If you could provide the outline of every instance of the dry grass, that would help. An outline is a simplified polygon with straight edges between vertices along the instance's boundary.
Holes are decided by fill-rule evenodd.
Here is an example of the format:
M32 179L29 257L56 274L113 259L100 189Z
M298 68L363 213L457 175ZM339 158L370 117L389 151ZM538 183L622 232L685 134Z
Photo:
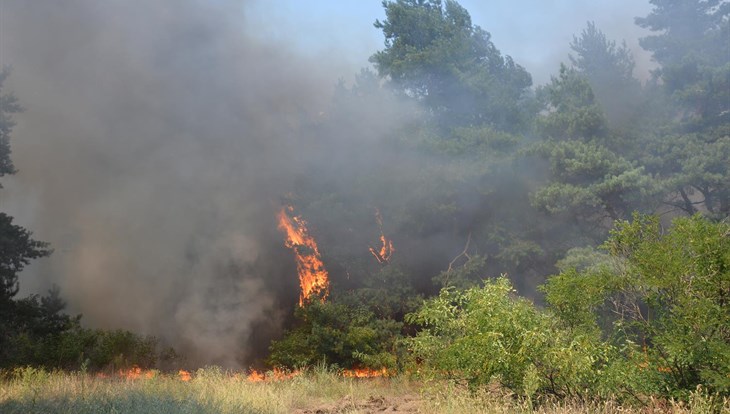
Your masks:
M639 412L698 413L710 412L711 399L697 397L688 405L656 401L648 407L623 407L613 402L547 402L533 409L526 403L498 390L474 392L443 382L421 383L403 378L360 379L346 378L323 369L310 371L289 380L252 383L241 377L213 368L196 371L191 381L183 382L177 376L157 374L151 379L126 380L122 379L102 379L79 373L52 373L31 369L22 370L11 378L0 381L0 412L5 413L299 413L369 413L373 412L474 413L603 413L607 414ZM725 400L723 408L730 413L730 401Z

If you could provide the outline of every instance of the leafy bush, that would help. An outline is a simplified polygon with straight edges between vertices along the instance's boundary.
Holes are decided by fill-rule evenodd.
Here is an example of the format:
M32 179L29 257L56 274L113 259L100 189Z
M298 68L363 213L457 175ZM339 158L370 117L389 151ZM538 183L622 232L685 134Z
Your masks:
M13 337L12 342L15 357L8 366L32 366L73 370L84 366L92 370L98 370L109 369L114 370L136 366L147 368L155 366L158 358L156 338L141 336L128 331L119 330L111 331L81 328L76 322L72 327L57 333L39 337L24 333Z
M557 319L538 309L529 301L516 297L510 282L504 277L484 283L484 287L465 290L444 288L438 297L426 301L421 309L407 316L407 321L424 327L417 336L406 341L416 360L421 362L420 369L433 375L444 376L474 385L483 385L495 381L519 394L527 396L550 394L560 396L579 395L598 387L598 377L605 364L611 349L600 342L598 336L589 334L573 335L567 330L560 327Z
M319 363L334 364L344 367L363 367L377 369L385 367L391 369L396 366L395 348L396 340L400 337L401 323L391 319L377 318L373 312L365 308L348 306L337 302L320 302L314 299L296 310L295 315L301 324L288 332L282 340L272 342L268 362L274 366L292 368L315 365Z
M657 217L635 215L633 221L619 221L603 248L605 254L588 249L576 249L558 265L563 272L550 278L543 289L549 308L542 311L526 300L516 297L508 280L504 277L485 283L484 287L464 290L444 288L438 297L426 301L418 311L407 316L406 321L424 327L417 336L405 340L422 371L478 385L495 381L517 393L529 397L534 395L630 397L640 401L647 395L661 395L689 400L700 386L709 396L730 394L730 223L714 222L700 216L676 219L669 231L663 231Z
M632 365L639 367L637 381L633 386L640 392L660 393L676 397L686 398L701 384L711 393L730 393L730 223L711 221L699 215L689 218L677 218L668 232L663 230L657 217L634 215L634 221L618 221L608 240L602 247L610 257L599 266L589 267L582 270L568 269L550 279L544 287L547 302L568 328L578 331L594 331L601 327L609 340L622 349L626 367Z

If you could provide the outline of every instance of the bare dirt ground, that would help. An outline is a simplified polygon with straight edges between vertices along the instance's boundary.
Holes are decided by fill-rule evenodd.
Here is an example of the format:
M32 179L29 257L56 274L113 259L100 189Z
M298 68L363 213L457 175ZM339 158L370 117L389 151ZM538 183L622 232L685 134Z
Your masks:
M421 412L422 402L422 398L412 395L404 395L395 397L371 396L364 400L356 400L349 396L343 398L333 403L325 404L315 407L297 410L294 414L341 414L346 413L350 414L391 413L416 413Z

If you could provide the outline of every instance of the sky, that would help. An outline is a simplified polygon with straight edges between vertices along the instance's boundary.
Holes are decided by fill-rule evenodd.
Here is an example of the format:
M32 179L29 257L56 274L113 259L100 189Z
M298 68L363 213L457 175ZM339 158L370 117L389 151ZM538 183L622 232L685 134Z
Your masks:
M530 72L536 85L548 82L551 74L557 73L560 62L568 62L569 44L573 36L579 34L588 21L593 21L609 38L619 43L625 40L634 53L637 64L635 76L644 80L653 66L649 55L639 47L638 39L649 33L634 24L634 18L647 15L652 8L648 0L524 0L517 2L505 0L461 0L460 4L469 11L474 24L489 32L495 45L505 54L510 55ZM368 66L368 57L384 47L382 33L372 25L374 21L385 17L380 0L335 1L329 0L277 0L252 2L244 7L245 24L256 27L255 33L264 38L296 45L303 53L330 61L335 68L346 70L348 65L357 69ZM348 79L349 73L342 73L341 78Z

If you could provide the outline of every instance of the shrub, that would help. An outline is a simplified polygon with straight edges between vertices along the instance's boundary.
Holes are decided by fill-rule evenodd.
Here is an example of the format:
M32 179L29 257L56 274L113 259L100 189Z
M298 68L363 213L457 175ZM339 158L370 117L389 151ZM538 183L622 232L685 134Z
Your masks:
M465 290L444 288L438 297L426 301L418 311L407 316L407 321L424 327L416 336L405 340L416 360L421 362L421 370L436 376L444 376L476 386L496 381L516 393L529 397L536 395L579 396L597 388L599 374L606 364L610 348L601 343L597 336L588 334L572 335L570 331L560 327L557 318L536 308L531 302L515 296L511 283L504 277L484 283L484 287Z
M352 307L336 302L320 302L314 299L296 310L295 315L300 325L289 331L283 339L271 343L268 361L272 366L292 368L315 365L319 363L335 364L341 367L361 367L377 369L384 368L392 369L396 366L395 347L396 341L399 337L402 324L391 319L378 318L370 310L360 307Z
M711 221L699 215L689 218L677 218L669 230L664 231L656 217L635 215L633 221L618 221L608 241L602 246L610 258L600 266L588 267L582 270L568 269L549 279L544 288L547 302L567 327L577 331L594 331L601 327L608 340L622 350L624 372L632 371L634 381L624 381L622 387L631 392L652 392L685 399L701 384L710 393L730 394L730 223Z

